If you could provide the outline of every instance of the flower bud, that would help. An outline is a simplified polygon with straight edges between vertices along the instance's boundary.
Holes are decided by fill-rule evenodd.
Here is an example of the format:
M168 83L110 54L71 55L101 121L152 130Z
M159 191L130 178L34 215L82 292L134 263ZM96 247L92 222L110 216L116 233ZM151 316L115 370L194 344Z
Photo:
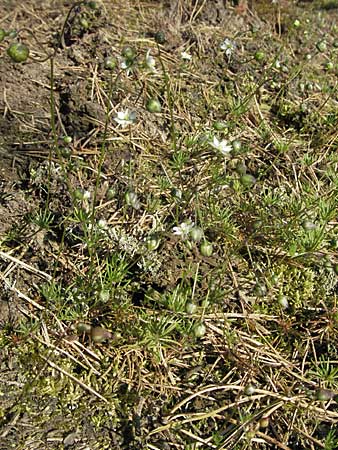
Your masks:
M160 113L161 111L161 106L160 102L156 99L154 98L152 98L147 101L146 108L149 112L154 113Z
M187 314L191 315L195 313L197 309L197 305L191 302L188 302L186 305L185 309L187 313Z
M86 333L86 334L90 333L91 329L92 329L91 325L83 322L79 322L76 327L77 331L80 333Z
M198 324L194 329L194 333L195 337L200 338L204 336L206 332L206 328L204 324L200 323L202 324Z
M266 55L265 54L263 51L256 51L254 55L254 59L259 62L262 62L265 58Z
M247 188L249 188L253 186L256 182L256 178L253 175L249 174L244 174L240 177L240 181L243 186Z
M190 232L190 235L193 241L198 242L203 238L203 230L199 227L193 227Z
M95 327L91 329L90 335L93 342L97 343L101 343L108 339L109 339L112 337L112 333L111 333L103 328L101 327Z
M153 234L149 236L148 236L146 240L146 246L149 251L153 251L157 249L159 247L160 243L160 239L158 235L157 234Z
M113 70L116 66L116 62L115 58L108 56L104 59L104 68L108 70Z
M156 31L154 38L155 38L155 42L162 45L163 43L164 45L166 38L165 40L165 35L163 31L158 31L157 33Z
M205 241L201 244L200 249L200 251L203 256L210 257L212 255L213 251L213 247L211 243L207 241Z

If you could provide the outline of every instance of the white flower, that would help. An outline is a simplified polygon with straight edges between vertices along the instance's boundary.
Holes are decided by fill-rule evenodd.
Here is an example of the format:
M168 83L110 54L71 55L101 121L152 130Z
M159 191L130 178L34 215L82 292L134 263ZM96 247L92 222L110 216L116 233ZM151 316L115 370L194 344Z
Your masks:
M182 52L181 53L181 57L182 59L187 61L191 61L192 57L192 55L184 51Z
M154 57L150 55L150 48L147 52L145 60L145 64L148 69L153 72L156 72L156 67L155 69L156 62Z
M173 227L173 233L176 235L180 236L184 239L186 239L193 228L194 226L194 222L190 221L192 220L190 219L185 222L183 222L179 225L175 227Z
M130 59L124 58L123 57L120 61L120 68L125 71L126 75L129 76L133 69L134 62L135 61Z
M91 195L91 193L89 191L85 190L83 192L83 200L85 200L85 201L90 199Z
M125 127L134 123L136 118L136 113L134 112L129 112L128 108L126 111L121 111L117 112L117 116L114 120L120 125L124 128Z
M236 49L236 45L235 42L230 40L226 38L222 43L220 46L220 49L224 51L229 60Z
M126 69L130 67L130 64L128 64L126 59L122 59L120 65L121 68L125 70Z
M219 151L225 156L229 156L229 155L232 150L232 146L225 140L218 140L217 137L214 136L213 141L209 143L213 148Z

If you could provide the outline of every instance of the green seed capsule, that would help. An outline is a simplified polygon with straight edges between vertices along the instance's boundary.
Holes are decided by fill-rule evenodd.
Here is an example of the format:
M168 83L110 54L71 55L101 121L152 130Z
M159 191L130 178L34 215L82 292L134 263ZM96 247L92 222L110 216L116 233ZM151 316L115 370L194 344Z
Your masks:
M165 40L165 35L163 31L158 31L157 33L156 31L155 37L154 35L155 41L159 44L164 44L166 39Z
M61 155L66 159L69 159L71 156L72 152L70 148L68 147L62 147L60 150Z
M98 6L96 2L94 1L89 1L87 4L87 5L90 9L94 10L98 9Z
M16 38L17 36L17 31L14 29L11 30L6 33L9 38L12 39Z
M160 240L159 236L156 234L151 234L146 240L146 246L149 251L152 251L156 250L159 246L161 241Z
M245 388L244 393L247 395L253 395L256 389L254 385L252 384L248 384Z
M128 60L133 60L135 58L136 54L136 53L135 49L129 46L127 46L123 48L122 52L122 56Z
M12 43L7 50L7 53L13 61L18 63L26 61L29 55L29 49L26 45L19 43Z
M236 139L237 140L233 140L231 144L234 151L234 152L239 153L241 150L242 146L241 141L240 141Z
M195 227L191 229L190 234L191 237L193 241L198 242L203 238L203 230L199 227Z
M90 324L85 323L81 322L79 322L76 327L77 331L80 333L84 333L89 334L92 328Z
M108 70L113 70L116 66L116 60L113 58L109 56L104 59L104 68Z
M93 342L97 343L101 343L108 339L109 339L112 337L112 333L111 333L103 328L101 327L95 327L91 329L90 335Z
M307 231L311 231L317 229L317 225L311 221L309 220L304 220L302 223L302 227Z
M0 42L2 42L6 36L6 33L4 29L0 28Z
M107 191L106 196L108 200L111 200L115 198L116 194L116 192L114 188L109 188Z
M235 169L238 174L242 176L246 174L246 170L247 170L245 163L241 162L238 162Z
M72 137L67 135L68 136L64 136L63 138L63 142L66 144L70 144L72 141Z
M81 18L80 19L80 24L83 29L86 30L89 28L89 23L87 19L83 17Z
M283 295L279 295L278 298L278 302L282 309L288 309L289 305L289 303L287 297Z
M206 328L204 324L198 324L194 329L194 333L195 337L200 338L204 336L206 332Z
M254 176L250 174L244 174L240 177L240 181L243 186L248 188L253 186L256 182L256 180Z
M191 315L195 313L197 309L197 308L196 304L192 303L193 302L188 302L186 305L185 309L187 313L187 314Z
M336 393L330 390L326 389L318 389L316 393L316 399L320 401L327 401L335 397L336 395Z
M325 52L327 49L327 45L325 41L320 41L318 42L317 42L316 46L317 50L321 52Z
M269 419L268 417L264 417L260 420L259 425L259 427L262 428L267 428L269 425Z
M213 251L213 247L211 243L207 241L205 241L201 244L200 249L200 251L203 256L210 257L212 255Z
M217 121L213 123L213 128L218 131L222 131L226 129L227 127L226 123L219 121Z
M156 99L152 98L147 101L146 108L149 112L154 113L160 113L161 111L161 106L160 102Z
M254 288L254 289L253 293L258 297L262 297L266 296L267 292L267 288L266 285L260 282L257 282Z
M132 191L129 191L125 193L125 200L127 205L130 206L136 210L139 210L141 207L141 205L139 201L136 193Z
M259 62L262 62L265 58L265 53L262 51L256 51L254 55L254 59Z
M78 188L74 191L74 198L77 200L83 200L84 196L84 193L82 189Z

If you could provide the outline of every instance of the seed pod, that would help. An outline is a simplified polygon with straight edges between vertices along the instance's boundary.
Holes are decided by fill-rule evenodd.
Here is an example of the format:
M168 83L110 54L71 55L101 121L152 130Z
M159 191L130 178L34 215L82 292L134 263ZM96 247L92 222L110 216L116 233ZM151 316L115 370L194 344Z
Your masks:
M192 303L193 302L188 302L186 305L185 309L186 309L187 314L189 314L190 315L195 313L197 309L197 308L196 304Z
M254 59L259 62L262 62L265 58L265 53L262 51L256 51L254 55Z
M335 397L338 394L333 391L326 389L321 389L323 388L316 390L316 399L320 401L327 401Z
M62 147L60 150L61 155L66 159L69 159L71 156L72 152L70 148L68 147Z
M110 298L110 294L109 290L101 290L99 295L99 299L102 303L106 303L108 302Z
M99 9L98 8L98 4L94 1L88 1L87 5L90 9L95 10Z
M26 61L29 55L29 49L26 45L19 43L12 43L7 50L7 53L13 61L18 63Z
M135 58L136 54L136 52L134 48L129 46L127 46L123 48L122 52L122 56L128 60L133 60Z
M265 284L261 282L257 282L254 288L253 293L258 297L262 297L266 296L267 292L267 288Z
M226 129L227 128L227 124L223 122L219 121L217 121L213 123L213 128L218 131L222 131Z
M161 106L160 102L156 99L154 98L152 98L147 101L146 108L149 112L154 113L160 113L161 111Z
M251 384L248 384L245 388L244 392L246 395L250 395L254 394L255 390L255 386L254 385L250 383Z
M203 230L199 227L196 226L191 229L190 234L193 241L198 242L203 238Z
M16 38L17 36L17 31L14 29L11 30L6 33L9 38L12 39Z
M101 343L108 339L111 339L112 337L112 333L105 329L101 327L95 327L91 329L90 336L93 342L97 343Z
M206 328L204 324L200 323L202 324L197 325L194 329L194 333L195 337L200 338L204 336L206 332Z
M212 255L213 251L213 247L211 243L207 241L205 241L201 244L200 249L200 251L203 256L210 257Z
M116 193L115 189L110 187L107 191L106 194L107 199L110 200L114 199L115 195L116 197Z
M279 295L278 300L278 302L282 309L287 309L289 307L289 303L287 297L283 295Z
M113 70L116 66L116 61L113 57L107 56L104 60L104 68L108 70Z
M334 64L330 61L326 63L324 67L326 69L324 70L330 71L334 69Z
M242 145L240 140L236 139L234 140L233 140L231 144L234 151L234 152L239 153L241 151Z
M165 40L165 35L163 31L158 31L157 33L156 31L154 38L155 38L155 42L162 45L163 43L164 45L166 38Z
M311 221L309 220L304 220L302 223L302 228L303 226L304 230L308 231L315 230L317 227L317 225Z
M86 30L89 28L89 24L88 20L84 17L81 17L80 20L80 24L83 29Z
M325 41L319 41L318 43L317 41L316 47L319 52L325 52L327 49L327 45Z
M256 180L254 176L250 174L244 174L240 177L240 181L243 186L248 188L253 186L256 182Z
M77 331L80 333L84 333L89 334L92 328L90 324L85 323L81 322L79 322L76 327Z
M72 143L72 137L67 135L63 137L63 142L68 145L68 144Z
M269 418L267 417L262 417L259 423L259 427L262 428L267 428L269 425Z
M125 200L127 205L130 206L136 210L139 210L141 207L141 205L139 201L136 193L132 191L129 191L125 193Z
M146 246L149 251L153 251L157 249L159 246L161 241L160 240L159 236L155 233L147 237L146 242Z
M242 176L245 175L246 171L246 166L244 162L238 162L235 168L236 172L240 175Z

